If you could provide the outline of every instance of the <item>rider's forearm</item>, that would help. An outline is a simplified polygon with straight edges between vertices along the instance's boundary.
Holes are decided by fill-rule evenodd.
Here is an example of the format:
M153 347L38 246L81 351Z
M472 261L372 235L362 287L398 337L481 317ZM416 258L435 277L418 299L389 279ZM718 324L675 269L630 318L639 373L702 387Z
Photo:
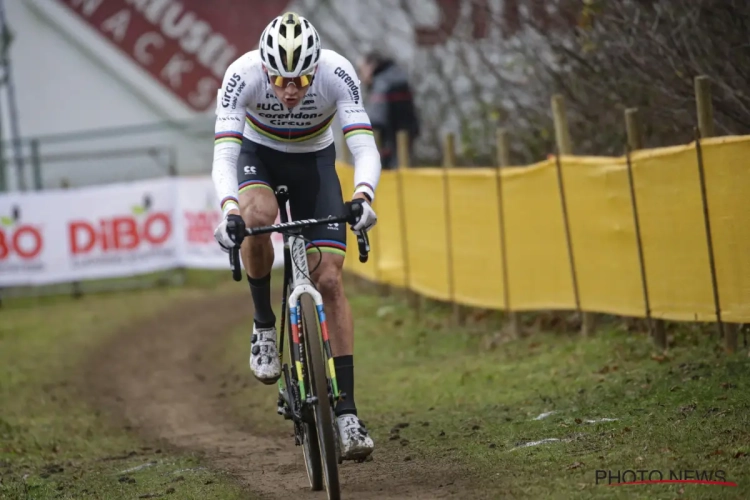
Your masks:
M373 200L380 176L381 170L381 163L379 154L372 134L357 134L346 139L347 145L352 153L355 170L354 175L355 193L363 193Z
M214 157L212 171L212 177L217 196L220 201L222 211L225 216L231 209L239 210L238 191L238 181L236 167L237 160L240 152L242 138L242 134L236 134L230 137L227 132L217 134L214 150Z

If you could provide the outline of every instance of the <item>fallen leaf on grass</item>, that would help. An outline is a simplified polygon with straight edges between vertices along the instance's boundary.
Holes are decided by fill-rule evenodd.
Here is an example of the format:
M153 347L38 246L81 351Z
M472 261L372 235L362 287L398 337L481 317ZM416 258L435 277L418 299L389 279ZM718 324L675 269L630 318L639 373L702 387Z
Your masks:
M721 455L724 453L722 450L716 450L706 455L706 458L708 458L712 456Z
M688 405L680 408L679 411L683 413L689 413L695 410L697 406L694 402L693 404Z
M669 357L665 355L661 355L653 354L651 357L651 359L660 363L662 363L669 360Z
M747 453L740 451L738 451L734 456L735 459L740 458L747 456Z
M574 463L568 466L567 467L568 470L571 470L576 469L584 465L584 463L580 462L574 462Z

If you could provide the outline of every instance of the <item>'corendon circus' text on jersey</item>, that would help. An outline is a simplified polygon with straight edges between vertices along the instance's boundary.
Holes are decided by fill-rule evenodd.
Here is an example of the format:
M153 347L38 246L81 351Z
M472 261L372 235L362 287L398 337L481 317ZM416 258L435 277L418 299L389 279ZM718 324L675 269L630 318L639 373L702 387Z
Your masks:
M238 205L236 164L243 138L279 151L291 153L302 153L323 150L334 141L330 126L337 111L348 147L352 153L355 170L355 192L363 192L372 198L380 176L380 159L375 143L369 118L362 104L359 82L353 67L346 58L331 50L322 50L315 77L305 96L295 108L289 110L276 97L263 69L259 52L255 50L245 54L228 67L217 98L213 179L225 213Z

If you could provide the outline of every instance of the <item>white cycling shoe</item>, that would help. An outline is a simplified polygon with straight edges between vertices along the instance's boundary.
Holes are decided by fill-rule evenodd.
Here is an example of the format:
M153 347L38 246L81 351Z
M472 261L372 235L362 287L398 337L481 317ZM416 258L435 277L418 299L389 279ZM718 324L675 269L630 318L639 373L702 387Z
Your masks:
M253 324L253 332L251 340L251 352L249 361L250 367L255 377L263 383L269 385L275 383L279 378L281 374L281 368L276 343L277 336L275 327L259 329Z
M336 417L336 423L338 432L341 457L344 460L364 460L374 451L374 443L364 425L357 416L350 414L344 414Z

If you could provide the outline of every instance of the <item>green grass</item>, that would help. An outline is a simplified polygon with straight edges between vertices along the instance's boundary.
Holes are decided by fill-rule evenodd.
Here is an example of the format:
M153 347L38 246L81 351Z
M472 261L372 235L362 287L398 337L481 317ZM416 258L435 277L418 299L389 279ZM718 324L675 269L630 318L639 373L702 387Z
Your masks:
M233 479L206 469L197 457L148 447L126 429L111 426L104 417L84 403L80 390L79 367L96 347L129 322L153 315L178 300L210 293L209 287L216 282L215 273L189 273L188 286L114 294L89 295L77 300L66 297L27 298L6 300L0 312L0 499L90 498L103 499L138 498L142 495L163 495L183 499L226 498L244 498Z
M578 334L540 333L521 340L496 341L497 324L486 318L461 328L450 326L447 308L431 305L419 322L401 301L348 290L355 317L356 398L359 412L376 440L376 455L391 460L422 459L426 467L439 461L469 468L479 488L495 495L527 498L750 498L750 361L746 352L729 356L722 352L718 340L685 329L675 334L674 343L666 357L655 355L648 337L608 327L593 338L581 338ZM596 471L661 470L668 480L670 470L724 471L725 480L738 483L738 488L691 484L607 486L596 482ZM236 408L258 429L287 436L291 426L275 414L275 391L253 383L232 397ZM247 371L248 328L240 328L226 351L232 371ZM560 440L526 448L523 444L550 438ZM554 413L536 421L545 411ZM617 420L587 423L605 418Z

